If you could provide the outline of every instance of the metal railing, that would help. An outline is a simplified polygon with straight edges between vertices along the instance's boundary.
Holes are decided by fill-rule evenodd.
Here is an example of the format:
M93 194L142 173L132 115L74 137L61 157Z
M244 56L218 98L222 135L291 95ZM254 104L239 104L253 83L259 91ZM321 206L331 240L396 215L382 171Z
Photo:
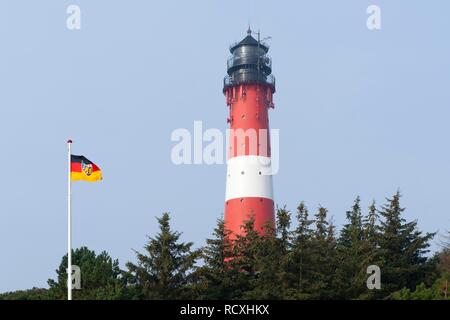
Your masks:
M259 59L260 66L262 67L266 67L270 69L272 69L272 60L269 56L265 55L258 57L253 58L253 57L232 56L227 59L227 70L235 66L236 66L244 64L257 64Z
M245 83L256 83L256 82L269 84L275 88L276 84L276 79L274 75L270 74L264 79L265 78L257 79L250 79L246 80L238 79L239 80L233 79L233 77L228 75L224 77L224 88L231 86L240 84Z

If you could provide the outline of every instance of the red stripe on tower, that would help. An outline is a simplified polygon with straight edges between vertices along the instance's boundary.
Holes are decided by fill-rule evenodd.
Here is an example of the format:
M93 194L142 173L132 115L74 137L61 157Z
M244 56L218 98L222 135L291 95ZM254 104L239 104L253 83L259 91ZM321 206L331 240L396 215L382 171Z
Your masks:
M268 110L273 107L272 95L275 91L275 81L272 75L271 60L267 55L268 46L260 41L258 32L258 40L254 39L249 28L247 37L230 48L232 55L228 60L227 67L227 75L224 80L224 92L230 111L228 122L230 123L230 133L228 155L225 209L225 228L232 232L232 235L242 234L242 225L253 216L255 229L262 233L265 225L275 226L272 181L270 162L271 157Z

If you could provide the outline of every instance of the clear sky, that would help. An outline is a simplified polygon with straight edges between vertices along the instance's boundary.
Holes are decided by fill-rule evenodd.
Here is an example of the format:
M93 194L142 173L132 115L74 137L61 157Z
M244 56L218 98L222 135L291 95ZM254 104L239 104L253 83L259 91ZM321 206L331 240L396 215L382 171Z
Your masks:
M123 264L134 259L133 248L140 250L146 241L145 235L157 232L155 217L167 210L172 213L174 228L183 232L183 239L202 245L222 215L225 189L225 165L174 165L170 158L172 130L179 128L193 129L193 120L201 120L205 128L226 129L227 110L222 92L229 44L244 37L248 24L270 37L274 73L277 78L276 107L270 114L270 127L280 129L280 171L274 178L275 202L292 210L303 200L313 210L320 205L328 207L338 226L345 222L345 212L359 194L365 207L374 199L381 203L400 188L407 220L418 219L421 230L432 231L450 229L450 215L448 204L450 173L449 127L450 109L450 1L377 0L319 1L210 1L113 1L99 0L43 1L1 0L0 5L0 241L0 292L46 285L66 252L66 139L73 138L73 153L82 154L103 168L104 180L100 183L75 183L73 189L73 247L86 246L97 251L106 250ZM382 30L370 32L366 27L366 8L373 3L381 7ZM81 7L81 30L69 31L66 27L66 7L75 3Z

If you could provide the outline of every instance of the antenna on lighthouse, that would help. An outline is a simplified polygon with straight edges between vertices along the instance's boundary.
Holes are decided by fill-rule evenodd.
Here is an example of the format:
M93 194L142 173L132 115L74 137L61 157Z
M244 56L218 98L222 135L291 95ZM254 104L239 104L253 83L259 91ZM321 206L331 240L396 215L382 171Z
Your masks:
M258 50L259 53L261 45L264 41L268 40L273 38L271 36L263 37L265 38L261 39L261 33L259 28L257 32L253 32L250 27L250 23L247 32L247 33L249 36L254 35L257 37L257 41L258 45L257 44ZM257 62L257 67L258 73L260 70L260 59L258 59ZM260 54L259 58L262 56L264 56L264 54ZM268 46L265 43L264 44L264 46Z

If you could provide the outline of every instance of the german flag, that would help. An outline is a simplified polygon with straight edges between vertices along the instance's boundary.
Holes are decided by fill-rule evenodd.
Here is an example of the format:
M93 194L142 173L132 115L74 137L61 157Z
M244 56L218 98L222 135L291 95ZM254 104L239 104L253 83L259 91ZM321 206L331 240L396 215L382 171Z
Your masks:
M78 180L82 180L90 182L94 182L102 180L102 174L100 168L95 164L83 156L75 155L71 155L71 180L74 181Z

